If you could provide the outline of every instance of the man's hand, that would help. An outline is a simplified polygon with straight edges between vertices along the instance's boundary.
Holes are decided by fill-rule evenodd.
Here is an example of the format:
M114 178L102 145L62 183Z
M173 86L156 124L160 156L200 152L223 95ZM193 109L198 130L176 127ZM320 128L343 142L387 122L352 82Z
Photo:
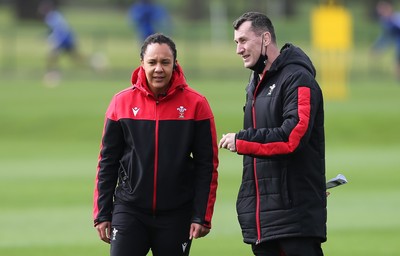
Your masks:
M101 240L107 243L110 243L111 231L111 222L107 221L106 222L102 222L96 225L95 228L97 229L99 236Z
M189 239L192 240L193 238L195 239L203 237L207 235L210 231L210 229L205 227L201 225L196 223L192 223L190 229Z
M223 134L223 136L219 143L219 148L225 148L231 151L232 152L236 152L235 138L236 134L234 133L229 133L227 134Z

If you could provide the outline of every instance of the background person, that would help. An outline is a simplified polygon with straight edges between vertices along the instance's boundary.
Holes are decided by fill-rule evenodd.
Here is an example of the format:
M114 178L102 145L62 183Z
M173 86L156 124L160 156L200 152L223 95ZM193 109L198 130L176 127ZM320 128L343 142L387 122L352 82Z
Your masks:
M245 67L253 70L252 78L246 89L247 93L244 111L244 128L240 132L224 134L218 146L244 156L242 180L237 201L237 213L245 243L251 244L254 255L272 256L291 255L313 256L322 255L321 243L326 240L326 217L325 155L323 99L321 90L315 79L315 70L310 60L301 49L291 44L285 44L280 50L277 46L274 28L269 18L263 14L255 12L244 13L233 24L234 30L234 39L237 45L236 52L242 59Z
M376 40L373 45L372 49L374 53L382 50L386 47L393 41L395 45L396 77L400 82L400 13L394 11L394 8L392 3L388 1L379 1L376 6L376 12L379 17L381 25L382 32Z
M192 239L206 236L210 231L214 205L216 199L217 181L218 151L213 113L205 97L188 86L181 68L176 59L177 51L174 42L169 38L160 34L154 34L145 40L141 49L141 65L132 73L132 86L116 94L107 109L99 159L94 196L94 224L102 240L111 244L111 256L146 255L150 249L155 256L188 255Z
M157 32L163 31L165 33L170 25L170 21L169 16L166 10L162 5L156 4L151 0L139 0L135 3L129 8L128 16L130 21L136 28L142 41L146 39L149 36Z
M83 59L77 48L77 44L75 36L72 30L68 24L66 20L60 12L56 10L55 4L51 1L42 1L39 5L38 10L39 14L43 17L45 22L49 29L48 41L50 46L49 54L47 60L46 69L45 82L52 83L56 84L60 78L59 66L58 65L59 57L62 53L66 53L72 57L72 59L78 63L82 62Z

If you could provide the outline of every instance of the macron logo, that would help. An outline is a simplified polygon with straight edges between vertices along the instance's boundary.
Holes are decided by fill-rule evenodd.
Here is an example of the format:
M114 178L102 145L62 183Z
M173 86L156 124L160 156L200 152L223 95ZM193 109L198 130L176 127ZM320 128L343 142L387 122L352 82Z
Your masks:
M135 117L136 117L136 116L138 113L140 109L141 108L136 107L134 108L132 108L133 113Z
M183 252L185 252L187 247L188 243L187 244L186 242L182 244L182 248Z

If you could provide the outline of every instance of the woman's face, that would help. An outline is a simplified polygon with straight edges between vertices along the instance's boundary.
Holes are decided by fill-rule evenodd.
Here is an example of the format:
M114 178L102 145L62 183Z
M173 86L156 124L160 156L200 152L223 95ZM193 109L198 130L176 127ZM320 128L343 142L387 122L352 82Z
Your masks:
M141 61L141 64L145 71L148 85L150 90L157 96L162 93L166 93L169 87L170 81L172 76L174 64L174 59L173 54L170 48L167 44L152 43L148 45L146 50Z

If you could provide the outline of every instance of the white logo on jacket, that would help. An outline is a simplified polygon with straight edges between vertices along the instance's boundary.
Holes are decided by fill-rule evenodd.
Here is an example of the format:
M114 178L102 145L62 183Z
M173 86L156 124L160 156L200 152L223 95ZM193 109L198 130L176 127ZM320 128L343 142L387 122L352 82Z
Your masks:
M269 87L269 90L267 95L271 95L276 86L274 83L273 85Z
M184 114L186 110L187 109L182 106L178 107L177 109L179 112L179 118L184 118Z
M133 113L135 117L136 117L136 116L138 113L140 109L141 108L136 107L134 108L132 108Z
M185 252L188 244L187 242L186 242L182 244L182 248L183 252Z
M112 238L112 240L116 240L116 236L118 231L116 228L113 228L112 235L113 233Z

